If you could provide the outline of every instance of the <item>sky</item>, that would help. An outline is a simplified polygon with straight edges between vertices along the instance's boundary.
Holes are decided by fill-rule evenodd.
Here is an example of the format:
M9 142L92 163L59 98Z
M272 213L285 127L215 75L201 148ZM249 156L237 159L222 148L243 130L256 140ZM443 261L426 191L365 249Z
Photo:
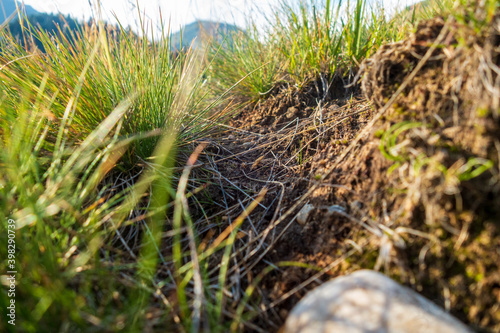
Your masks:
M141 12L147 19L152 21L154 27L158 28L162 20L167 28L170 22L170 31L177 31L183 25L188 24L196 20L202 20L206 19L234 24L244 28L249 16L253 16L258 24L262 25L266 23L261 13L272 14L272 5L278 4L279 0L137 0L100 0L102 16L106 21L115 23L117 17L121 24L130 25L132 29L138 31L139 24L137 6L137 1ZM24 3L41 12L60 13L79 19L89 19L95 13L94 0L24 0ZM391 11L397 7L403 7L416 2L416 0L370 0L382 2L387 11ZM162 19L160 20L160 11Z

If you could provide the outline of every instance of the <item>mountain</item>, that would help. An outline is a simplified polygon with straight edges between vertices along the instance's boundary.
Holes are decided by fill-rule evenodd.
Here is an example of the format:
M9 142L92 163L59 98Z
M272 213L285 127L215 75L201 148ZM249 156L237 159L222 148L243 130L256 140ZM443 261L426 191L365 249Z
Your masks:
M408 13L415 14L415 15L432 7L433 1L436 1L434 0L424 0L417 2L412 5L407 6L403 11Z
M25 41L27 40L34 43L38 49L42 52L46 51L42 44L38 38L30 38L26 39L22 36L29 31L43 30L52 36L66 39L72 42L74 33L83 31L86 24L78 21L68 15L45 13L39 12L27 5L24 10L29 25L25 24L23 29L21 26L17 16L11 20L7 26L7 28L20 45L25 46ZM7 17L16 10L15 0L0 0L0 2L3 6L5 14ZM121 33L117 26L105 24L108 27L112 29L117 33ZM90 20L87 24L91 24ZM32 26L34 30L31 29Z
M70 35L68 31L78 29L81 25L68 16L64 17L62 15L54 14L50 14L39 12L30 6L28 5L23 6L21 2L17 1L17 7L16 6L16 0L0 0L0 24L4 22L11 14L16 12L16 9L19 8L27 18L33 27L42 29L52 34L59 35L58 28L59 25L62 29L63 33L68 39ZM22 44L24 44L24 40L21 26L17 15L12 18L12 19L7 26L12 35ZM40 50L44 51L43 47L40 41L36 39L32 39Z
M199 20L184 26L180 31L173 34L172 35L171 41L173 49L178 50L189 47L193 42L193 47L196 48L200 47L206 41L211 38L215 38L220 41L223 41L225 37L241 30L237 26L225 23L220 23L211 21ZM182 45L180 44L182 39Z
M44 30L48 33L58 35L59 31L58 26L61 27L62 32L68 37L70 36L70 32L71 30L75 31L83 29L82 28L81 24L76 21L68 16L63 16L59 14L36 13L32 15L28 15L27 18L30 23L33 27L38 28ZM12 35L17 38L21 39L22 33L22 29L19 20L12 20L9 24L9 29ZM36 39L35 42L40 47L41 45Z
M0 24L4 22L10 15L16 11L16 1L14 0L0 0ZM41 13L37 11L29 5L25 5L24 7L24 11L27 16L39 14ZM21 2L17 2L18 6L21 10L22 7L22 3Z

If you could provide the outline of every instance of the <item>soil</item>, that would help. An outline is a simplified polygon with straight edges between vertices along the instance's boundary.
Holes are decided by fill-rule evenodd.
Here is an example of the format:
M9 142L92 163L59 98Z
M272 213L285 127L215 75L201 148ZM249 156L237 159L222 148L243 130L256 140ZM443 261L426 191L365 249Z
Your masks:
M265 186L267 192L262 202L241 226L234 261L228 272L229 289L235 304L245 295L245 289L252 284L257 287L248 305L259 313L241 328L247 331L278 331L292 308L305 293L328 279L362 268L379 270L411 287L449 311L459 319L479 331L500 331L500 184L499 180L500 124L499 104L500 86L497 72L500 57L498 47L500 17L495 17L490 28L478 33L468 26L439 18L421 23L414 34L402 42L383 46L376 54L361 65L361 85L345 90L340 75L318 77L300 89L283 84L277 87L265 100L245 108L230 124L231 128L207 148L205 166L213 176L205 194L213 200L212 220L219 220L218 230L223 231Z
M330 90L326 94L315 89L322 84L319 78L301 89L284 86L278 87L270 97L255 105L249 106L230 122L231 129L207 149L207 157L212 156L208 174L221 175L211 180L215 185L209 188L206 196L218 199L215 206L224 207L224 220L233 220L249 202L249 197L254 196L265 186L268 190L261 206L254 210L248 223L243 224L240 230L244 234L236 248L251 243L245 253L257 252L252 255L240 255L237 260L240 266L254 266L249 274L255 277L272 262L296 261L311 264L311 269L292 267L282 268L267 274L259 288L260 297L267 299L267 303L271 303L327 265L343 251L342 241L350 236L352 227L347 219L330 219L327 224L321 219L312 219L302 226L293 219L279 220L283 215L310 187L312 183L317 183L316 177L324 172L332 157L339 155L366 124L373 112L365 99L360 97L359 89L337 91L336 83L343 87L341 80L329 80ZM299 299L298 294L286 300L282 304L262 313L254 322L268 331L276 331L284 321L290 309ZM326 192L326 184L309 199L324 208L317 212L318 216L327 212L327 201L319 198L321 192ZM262 234L266 234L267 229L267 236L263 244L258 243ZM251 277L245 286L252 282Z

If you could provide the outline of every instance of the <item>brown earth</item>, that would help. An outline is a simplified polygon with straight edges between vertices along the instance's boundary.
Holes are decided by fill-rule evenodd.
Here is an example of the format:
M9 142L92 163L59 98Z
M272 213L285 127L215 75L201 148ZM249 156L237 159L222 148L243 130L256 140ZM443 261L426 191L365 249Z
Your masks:
M324 90L325 77L314 80L301 89L281 85L267 99L242 111L231 123L231 129L207 149L205 167L214 175L206 194L217 208L209 221L217 220L219 231L224 230L265 186L267 192L262 202L241 226L234 259L228 272L228 293L237 305L249 284L257 287L247 305L259 315L247 318L246 331L278 331L292 306L309 290L328 279L361 268L377 269L415 289L475 329L481 331L500 331L500 187L499 176L500 132L499 113L500 19L497 15L488 27L478 32L468 25L438 18L420 24L413 35L404 41L384 46L361 66L363 93L341 89L342 81L335 77L325 80L332 84ZM206 239L210 239L214 224L204 229ZM310 215L304 215L304 205L310 208Z
M321 80L313 81L301 89L279 86L272 96L259 104L246 107L231 123L231 129L207 149L207 157L213 156L207 163L210 174L217 175L211 182L217 184L208 189L206 195L216 201L215 206L224 208L214 210L223 222L233 221L242 210L264 186L268 189L261 207L256 208L248 222L242 225L240 242L234 248L249 247L238 257L239 274L247 274L245 287L271 262L277 263L290 260L313 263L313 269L290 267L271 272L264 279L259 291L266 300L263 304L268 304L331 262L336 256L333 252L342 252L341 241L350 235L350 225L348 220L335 222L339 227L333 227L320 221L301 225L291 218L282 219L283 214L310 188L311 183L317 182L316 177L323 173L330 156L335 156L344 150L372 115L372 110L365 99L357 97L345 98L359 93L342 89L340 94L334 84L339 84L343 88L343 83L330 80L329 92L318 91L317 87L321 85ZM294 294L291 299L262 313L257 322L259 326L267 328L263 331L276 331L282 323L292 305L299 299Z

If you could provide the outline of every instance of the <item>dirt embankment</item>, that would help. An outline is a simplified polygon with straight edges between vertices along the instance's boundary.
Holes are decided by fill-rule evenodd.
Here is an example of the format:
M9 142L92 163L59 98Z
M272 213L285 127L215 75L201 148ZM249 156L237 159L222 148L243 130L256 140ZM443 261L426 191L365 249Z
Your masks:
M500 137L500 16L479 29L471 22L437 18L420 24L413 35L401 42L384 46L361 66L361 92L338 89L340 79L316 79L302 89L280 86L267 100L242 112L233 122L234 130L210 148L214 157L210 165L217 176L209 193L223 209L221 221L231 220L264 185L269 189L264 200L242 227L234 264L227 272L235 296L262 276L255 295L260 303L259 317L250 320L267 331L277 331L291 308L307 291L333 276L361 268L375 268L409 285L475 329L490 331L500 330L500 192L499 171ZM270 265L275 265L271 273L261 273Z
M495 331L500 329L500 185L499 181L500 125L499 29L500 17L496 16L488 27L478 31L472 26L438 18L420 24L410 38L402 42L385 46L363 64L362 89L377 110L379 119L369 129L369 139L363 141L339 167L340 178L332 175L331 181L350 186L355 195L340 191L333 192L333 197L343 196L345 201L359 200L365 207L353 215L383 233L370 239L380 249L374 266L407 283L476 329Z

